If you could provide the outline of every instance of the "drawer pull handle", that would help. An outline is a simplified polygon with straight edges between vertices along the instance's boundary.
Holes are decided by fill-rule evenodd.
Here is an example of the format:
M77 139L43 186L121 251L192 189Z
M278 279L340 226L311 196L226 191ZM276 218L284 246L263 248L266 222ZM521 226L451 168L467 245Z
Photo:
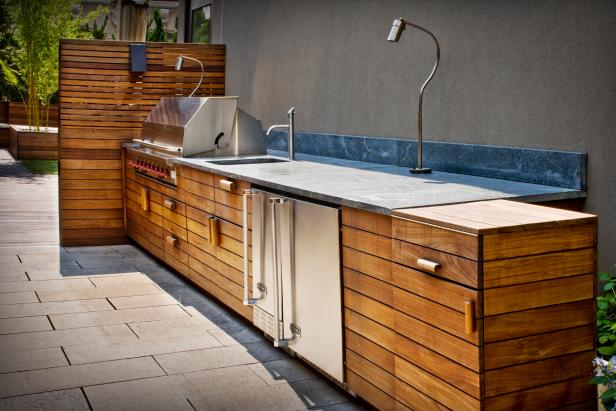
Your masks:
M422 269L433 273L437 273L440 270L441 266L439 263L424 259L418 257L417 262L417 266Z
M169 235L166 237L166 241L174 247L178 245L178 238L173 235Z
M466 334L470 335L473 334L474 328L474 302L472 301L467 301L464 303L465 315L465 330Z
M142 186L140 190L141 198L141 207L143 211L149 211L149 194L150 190L143 187Z
M172 210L176 208L176 202L171 199L166 198L164 201L164 206L167 208Z
M236 183L233 181L222 179L219 182L219 184L220 188L227 191L231 191L235 190L236 186Z
M215 217L210 217L209 221L210 235L210 240L209 238L210 243L213 247L217 247L218 246L220 242L219 235L219 219Z

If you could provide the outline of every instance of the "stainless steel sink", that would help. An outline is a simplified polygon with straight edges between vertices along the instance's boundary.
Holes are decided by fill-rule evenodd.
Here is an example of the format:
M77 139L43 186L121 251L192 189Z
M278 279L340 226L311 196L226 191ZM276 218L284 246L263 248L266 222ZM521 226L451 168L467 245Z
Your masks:
M236 158L230 159L208 160L204 160L208 163L220 165L233 165L252 164L275 163L283 162L287 162L290 160L280 158L264 157L258 157L256 158Z

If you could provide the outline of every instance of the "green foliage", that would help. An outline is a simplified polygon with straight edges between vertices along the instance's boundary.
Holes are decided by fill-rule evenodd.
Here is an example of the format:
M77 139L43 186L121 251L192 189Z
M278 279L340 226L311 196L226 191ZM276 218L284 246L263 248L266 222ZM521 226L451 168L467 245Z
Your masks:
M192 15L191 41L194 43L211 43L211 18L206 18L206 14L210 14L209 13L212 7L208 5L198 9L193 10Z
M597 297L597 329L598 351L601 356L608 357L616 355L616 275L606 272L600 272L599 279L604 282L603 290L604 292L601 296Z
M16 52L12 53L10 58L3 59L2 73L6 76L8 67L13 71L25 86L22 93L26 108L29 125L38 130L43 123L47 123L48 115L41 116L39 107L41 103L48 106L58 89L59 55L59 39L64 38L87 38L91 37L90 33L79 29L93 17L91 12L85 18L72 16L70 9L75 0L8 0L7 4L12 22L12 34L16 42Z
M0 99L6 99L14 101L22 100L22 97L25 93L25 85L19 74L13 61L14 57L17 53L18 44L13 35L13 28L14 22L6 2L0 0Z
M146 36L146 41L161 42L167 42L167 34L164 28L161 14L159 9L155 8L153 12L152 20L149 21ZM155 26L153 30L150 29L153 23Z
M21 164L28 169L31 173L36 174L58 174L58 160L29 160L25 159L21 160Z
M605 409L612 411L616 409L616 357L612 357L609 361L599 357L593 360L594 376L591 381L591 383L602 385L604 390L600 396L601 402Z
M92 38L95 39L104 40L106 37L106 27L108 22L109 16L109 8L99 6L96 11L90 12L86 17L85 30L91 33ZM106 13L103 23L99 28L97 24L96 19L100 13ZM92 19L92 26L90 29L89 22Z

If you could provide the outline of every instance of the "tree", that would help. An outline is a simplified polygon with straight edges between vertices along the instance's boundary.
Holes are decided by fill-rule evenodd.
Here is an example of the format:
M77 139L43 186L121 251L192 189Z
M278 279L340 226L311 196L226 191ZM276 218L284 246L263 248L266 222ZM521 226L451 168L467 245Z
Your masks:
M80 17L72 18L71 7L75 0L10 0L8 3L14 24L14 36L20 52L13 57L17 73L25 82L26 94L24 99L29 125L39 131L43 121L40 116L40 102L48 106L51 98L56 92L58 88L59 50L59 39L64 38L89 37L89 33L80 30L80 26L86 22Z
M148 26L148 31L146 34L146 41L163 42L167 42L167 34L165 30L164 30L162 17L159 9L155 8L153 12L153 18L149 21ZM154 30L149 30L153 22L155 25Z
M6 3L0 0L0 99L17 100L21 100L25 92L25 86L18 73L13 62L13 58L17 53L18 44L13 35L13 27L14 23Z

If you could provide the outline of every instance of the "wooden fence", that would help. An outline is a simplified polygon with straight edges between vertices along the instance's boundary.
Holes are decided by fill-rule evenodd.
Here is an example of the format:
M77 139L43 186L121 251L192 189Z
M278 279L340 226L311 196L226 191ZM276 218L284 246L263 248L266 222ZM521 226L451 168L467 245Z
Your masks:
M8 110L8 123L15 125L27 125L28 123L27 111L24 103L16 102L10 102ZM39 112L42 126L58 127L58 106L54 104L49 106L49 110L47 110L47 106L40 106Z
M201 69L187 60L182 71L174 71L176 57L181 54L195 58L203 62L206 71L202 85L196 95L225 95L225 45L162 43L146 43L147 57L147 72L132 74L129 70L129 42L85 40L62 40L60 47L60 116L59 127L60 165L59 188L61 244L65 246L119 244L127 241L123 226L123 207L121 143L140 136L141 127L148 113L163 96L188 95L200 78Z

